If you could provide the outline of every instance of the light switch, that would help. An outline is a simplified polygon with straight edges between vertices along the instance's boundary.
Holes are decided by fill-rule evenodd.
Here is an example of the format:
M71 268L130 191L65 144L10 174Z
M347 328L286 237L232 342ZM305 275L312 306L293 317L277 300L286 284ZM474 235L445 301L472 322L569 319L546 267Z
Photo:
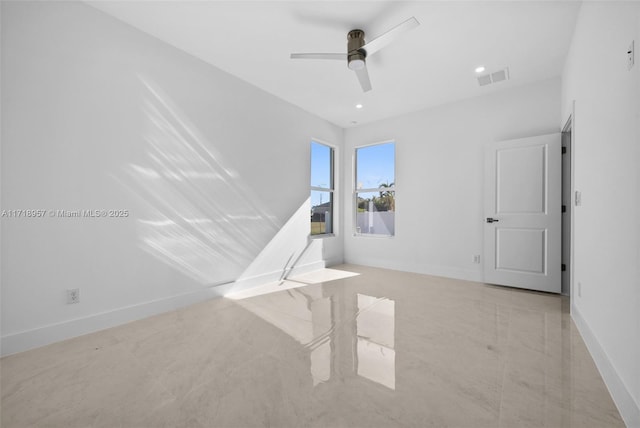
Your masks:
M575 206L581 206L582 204L581 191L577 191L576 189L575 194Z

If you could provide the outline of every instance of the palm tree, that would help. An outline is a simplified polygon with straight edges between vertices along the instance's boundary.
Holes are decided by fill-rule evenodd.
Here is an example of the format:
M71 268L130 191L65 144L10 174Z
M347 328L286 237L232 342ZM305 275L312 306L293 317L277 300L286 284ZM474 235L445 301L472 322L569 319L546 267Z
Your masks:
M394 191L390 190L381 190L379 193L381 197L377 198L378 203L378 207L377 207L379 211L395 211L395 202ZM379 185L379 189L388 189L392 188L396 184L393 182L389 183L383 183Z

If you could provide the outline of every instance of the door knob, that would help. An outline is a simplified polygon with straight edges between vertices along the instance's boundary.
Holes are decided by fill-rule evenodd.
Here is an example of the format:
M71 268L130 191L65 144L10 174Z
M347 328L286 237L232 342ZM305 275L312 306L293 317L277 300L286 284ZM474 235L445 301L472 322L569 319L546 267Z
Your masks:
M499 219L495 219L490 217L489 216L486 220L487 223L499 222Z

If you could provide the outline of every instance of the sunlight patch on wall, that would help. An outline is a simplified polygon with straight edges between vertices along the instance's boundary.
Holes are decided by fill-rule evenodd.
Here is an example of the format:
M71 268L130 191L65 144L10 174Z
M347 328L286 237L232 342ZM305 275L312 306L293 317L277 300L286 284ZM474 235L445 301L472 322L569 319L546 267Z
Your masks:
M203 284L214 285L236 280L277 232L281 226L264 204L214 149L216 143L206 139L159 87L143 76L138 76L145 90L146 98L143 107L147 124L144 137L146 149L144 162L137 164L129 164L125 169L123 184L131 190L144 206L144 213L138 219L139 245L150 254Z

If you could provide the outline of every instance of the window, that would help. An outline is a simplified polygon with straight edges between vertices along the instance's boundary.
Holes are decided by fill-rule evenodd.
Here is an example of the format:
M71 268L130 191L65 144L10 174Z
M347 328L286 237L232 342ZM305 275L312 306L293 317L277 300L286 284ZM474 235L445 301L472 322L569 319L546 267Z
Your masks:
M395 236L395 143L390 142L357 148L355 154L356 158L355 179L356 187L354 191L355 203L355 230L357 235L372 235Z
M316 235L329 234L333 233L333 203L334 181L334 149L326 145L311 141L311 235Z

